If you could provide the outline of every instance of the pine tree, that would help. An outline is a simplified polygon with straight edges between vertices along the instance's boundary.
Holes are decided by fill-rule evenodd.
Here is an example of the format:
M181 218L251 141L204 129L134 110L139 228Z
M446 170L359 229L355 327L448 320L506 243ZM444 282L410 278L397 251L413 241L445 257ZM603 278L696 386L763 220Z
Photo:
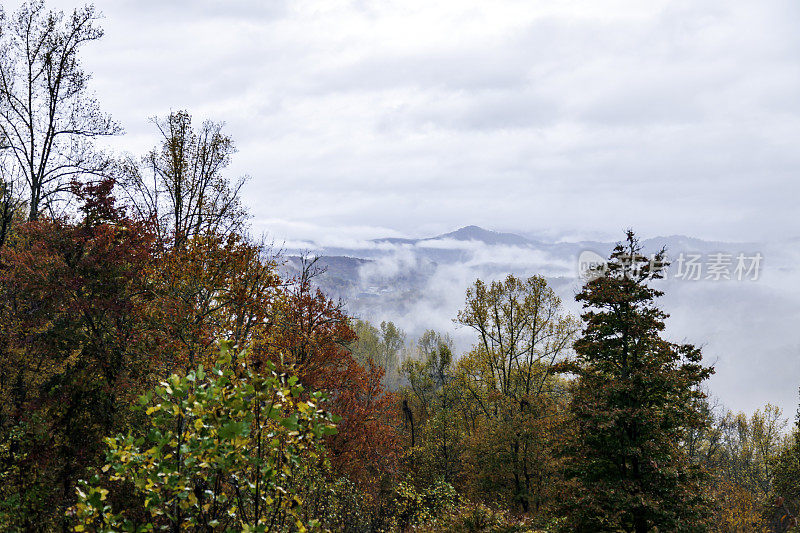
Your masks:
M666 316L653 301L663 293L649 286L649 280L662 278L667 266L664 249L649 258L645 257L633 232L628 231L626 242L617 245L608 262L575 298L585 306L583 335L574 344L576 357L561 368L576 375L571 406L576 435L569 448L572 489L566 502L571 531L627 531L639 533L653 531L704 531L707 508L702 495L704 472L690 461L683 448L688 431L704 423L694 400L703 397L698 385L713 373L713 369L701 365L701 351L691 345L670 343L660 337Z

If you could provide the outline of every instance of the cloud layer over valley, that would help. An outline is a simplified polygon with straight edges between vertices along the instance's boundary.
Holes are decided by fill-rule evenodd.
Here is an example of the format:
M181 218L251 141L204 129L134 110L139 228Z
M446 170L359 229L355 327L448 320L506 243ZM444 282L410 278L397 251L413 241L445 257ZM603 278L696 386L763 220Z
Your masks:
M800 372L800 290L797 280L800 256L795 243L771 244L712 242L677 236L643 240L647 252L654 252L666 245L672 264L665 279L653 283L666 293L660 304L671 316L667 321L667 336L674 341L702 345L706 362L715 365L716 373L710 382L711 392L733 409L751 411L762 406L763 398L769 398L791 416L797 403L796 377ZM544 275L562 299L566 310L576 316L582 311L573 298L583 282L578 273L578 256L587 249L606 257L614 242L545 242L511 234L496 233L472 226L447 235L424 239L392 239L364 240L350 248L320 246L309 242L297 249L286 249L288 255L305 249L321 255L320 264L328 270L317 279L326 292L344 299L349 310L357 316L377 323L389 319L408 332L412 339L428 328L451 333L459 350L466 350L476 340L472 332L453 323L456 313L463 306L466 288L478 278L485 280L501 279L510 273L519 276ZM749 259L761 253L758 269L737 280L736 257L740 254ZM710 265L718 252L731 259L717 281ZM691 256L699 257L703 268L696 281L685 266ZM296 268L297 260L289 257L288 271Z

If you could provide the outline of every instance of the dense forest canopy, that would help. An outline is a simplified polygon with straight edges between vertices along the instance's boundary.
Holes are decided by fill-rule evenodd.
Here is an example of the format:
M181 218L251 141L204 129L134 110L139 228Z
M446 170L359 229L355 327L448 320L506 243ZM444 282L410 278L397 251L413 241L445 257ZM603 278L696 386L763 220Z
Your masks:
M630 230L575 297L584 309L580 317L570 315L543 275L474 281L454 322L474 332L474 345L459 354L447 332L431 330L413 339L389 320L376 325L349 315L342 304L316 288L317 261L303 257L296 277L281 276L278 266L286 259L251 234L241 198L243 179L229 176L235 145L220 122L195 122L187 110L152 119L160 143L140 156L117 157L98 148L97 139L122 132L91 95L80 59L83 48L104 35L93 6L62 14L32 0L13 13L0 12L0 480L0 527L5 531L366 531L730 532L795 530L800 506L800 427L769 403L751 415L730 412L710 398L704 381L714 372L695 345L670 343L662 335L668 316L658 307L665 256L646 257L635 234Z

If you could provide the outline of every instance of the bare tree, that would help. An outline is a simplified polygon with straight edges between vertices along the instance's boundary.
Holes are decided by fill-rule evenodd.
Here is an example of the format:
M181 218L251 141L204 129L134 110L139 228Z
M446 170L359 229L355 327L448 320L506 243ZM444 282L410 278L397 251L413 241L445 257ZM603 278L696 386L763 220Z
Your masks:
M191 116L185 111L172 112L166 119L152 119L162 135L162 143L139 161L130 158L124 162L123 175L130 202L140 217L152 219L157 225L161 236L174 238L176 246L181 246L188 238L209 231L225 234L242 229L247 216L238 196L246 178L230 181L222 174L235 150L232 140L222 132L223 123L205 121L198 130L193 130Z
M9 19L0 8L0 137L5 139L13 155L10 162L28 185L29 220L36 220L44 209L52 209L54 204L69 188L69 183L86 175L103 175L110 163L93 145L98 137L121 133L121 128L107 115L102 113L96 100L88 91L87 86L90 76L81 69L79 53L83 46L102 37L104 31L95 25L99 18L93 5L74 10L68 17L59 11L47 10L41 0L25 2Z

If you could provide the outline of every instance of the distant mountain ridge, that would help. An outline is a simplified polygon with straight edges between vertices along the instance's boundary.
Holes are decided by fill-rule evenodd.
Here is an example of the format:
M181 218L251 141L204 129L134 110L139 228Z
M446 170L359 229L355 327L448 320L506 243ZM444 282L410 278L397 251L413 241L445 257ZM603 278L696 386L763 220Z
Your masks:
M578 258L583 251L591 251L607 258L616 243L611 241L543 242L514 233L494 231L473 224L431 237L413 238L382 238L365 241L363 246L351 248L316 246L319 257L317 264L325 272L317 278L318 286L332 296L346 299L354 309L363 309L363 305L396 308L406 302L421 298L426 284L432 282L438 271L469 272L469 276L490 278L509 273L520 275L542 274L555 283L567 283L578 278ZM668 259L674 263L681 253L711 254L725 252L731 255L741 252L756 252L757 246L744 243L726 243L709 241L680 235L642 239L644 253L654 253L666 246ZM295 276L300 269L299 250L286 250L286 262L283 267L284 274ZM467 246L460 243L474 243Z
M598 246L602 248L612 248L617 241L572 241L548 242L527 237L515 233L490 230L476 225L468 225L449 232L430 237L414 238L406 238L390 237L371 239L370 243L379 243L415 245L428 242L445 240L481 242L488 245L523 246L533 246L551 249L560 247L569 248ZM658 236L643 239L642 243L645 248L651 248L665 246L669 249L694 250L709 250L716 247L722 249L728 248L732 245L752 245L756 243L705 240L699 238L673 234L674 235Z
M501 247L542 252L556 261L568 261L577 258L582 251L590 250L607 257L617 241L545 242L514 233L494 231L474 225L468 225L449 232L430 237L412 238L385 237L363 241L367 245L354 248L322 246L309 242L322 258L331 258L332 268L337 269L344 266L347 257L367 262L385 257L401 250L410 250L418 257L434 263L457 263L469 260L472 255L471 249L460 246L448 246L447 242L464 243L479 243L488 247ZM710 253L724 251L732 252L747 251L757 246L753 243L741 243L709 241L682 235L670 235L643 239L642 244L646 253L653 253L666 246L669 257L684 252ZM286 250L287 256L300 255L303 250ZM352 274L353 265L349 265Z
M497 232L492 230L488 230L475 225L468 225L460 228L454 231L432 237L415 239L403 238L386 238L372 239L371 242L379 243L406 244L412 245L425 242L449 239L459 241L475 241L490 245L500 245L523 246L534 244L536 242L522 236L512 233Z

